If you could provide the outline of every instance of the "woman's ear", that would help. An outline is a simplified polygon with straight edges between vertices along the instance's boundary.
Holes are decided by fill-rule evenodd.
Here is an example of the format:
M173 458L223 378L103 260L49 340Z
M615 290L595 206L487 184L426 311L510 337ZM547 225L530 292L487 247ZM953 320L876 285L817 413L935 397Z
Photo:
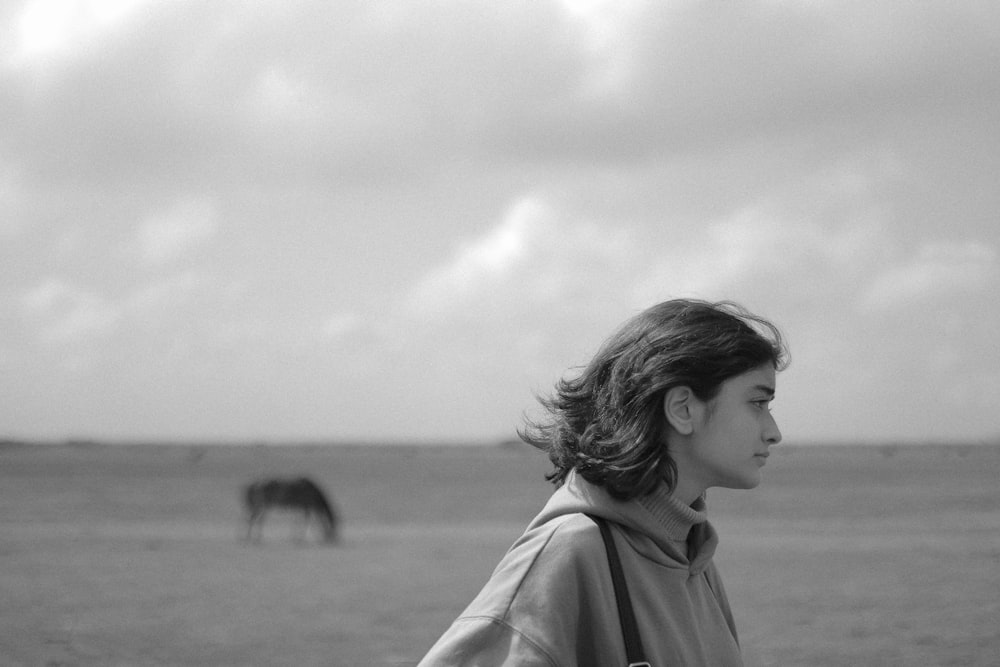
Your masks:
M668 423L674 430L683 435L689 435L693 432L696 408L694 404L697 400L690 388L686 386L676 386L668 390L665 395L663 406L665 416Z

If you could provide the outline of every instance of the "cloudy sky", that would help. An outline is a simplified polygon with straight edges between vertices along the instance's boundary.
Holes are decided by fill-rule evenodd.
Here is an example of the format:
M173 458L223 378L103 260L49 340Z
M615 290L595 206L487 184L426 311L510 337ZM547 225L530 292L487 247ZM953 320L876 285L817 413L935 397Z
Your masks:
M790 343L793 365L781 375L774 409L787 441L996 440L1000 435L1000 6L992 2L514 0L369 0L8 0L0 3L0 438L486 440L507 438L555 379L586 361L613 327L647 305L676 296L737 300L778 322Z

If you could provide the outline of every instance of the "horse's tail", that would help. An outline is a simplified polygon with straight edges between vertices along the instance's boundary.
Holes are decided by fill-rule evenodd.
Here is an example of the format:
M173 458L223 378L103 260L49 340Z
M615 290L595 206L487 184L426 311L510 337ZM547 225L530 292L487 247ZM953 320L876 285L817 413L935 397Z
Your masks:
M313 508L320 516L324 524L326 541L336 541L337 537L338 517L332 505L320 487L314 482L307 478L301 478L300 483L309 490L312 497L313 504Z

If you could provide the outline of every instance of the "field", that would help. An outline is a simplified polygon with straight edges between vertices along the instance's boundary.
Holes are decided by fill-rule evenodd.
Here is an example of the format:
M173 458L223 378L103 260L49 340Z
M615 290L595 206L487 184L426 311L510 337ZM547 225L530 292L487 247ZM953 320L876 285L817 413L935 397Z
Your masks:
M283 446L7 446L0 447L0 665L414 665L481 586L500 557L549 495L544 456L525 447ZM735 612L748 665L1000 665L1000 446L781 447L767 464L764 485L751 492L712 491L709 498L710 517L723 537L717 556ZM330 490L345 521L341 547L296 544L290 517L274 517L258 547L242 543L238 487L259 474L312 474Z

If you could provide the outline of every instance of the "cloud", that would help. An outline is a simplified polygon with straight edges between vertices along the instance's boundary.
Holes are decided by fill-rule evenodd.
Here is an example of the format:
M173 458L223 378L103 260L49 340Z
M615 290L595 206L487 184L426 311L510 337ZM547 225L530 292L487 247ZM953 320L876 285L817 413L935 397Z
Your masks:
M291 72L286 67L276 64L265 68L259 73L248 94L246 103L249 116L248 121L284 127L294 127L297 123L309 126L320 121L330 102L325 91L318 87L314 83Z
M5 168L4 164L0 163L0 239L4 236L11 237L19 233L23 227L24 217L22 187L19 179L11 168Z
M576 79L586 81L596 76L603 82L598 95L588 86L563 87L553 98L518 98L508 107L510 113L496 116L497 144L546 159L605 160L632 162L714 148L731 149L733 141L803 132L839 134L842 142L846 131L883 126L892 119L925 114L955 105L988 110L1000 96L1000 77L986 64L1000 58L1000 46L982 26L996 24L1000 10L981 2L923 6L906 3L759 3L646 2L615 13L599 59L581 59L582 71Z
M495 285L509 276L517 264L526 255L526 245L539 235L540 228L546 225L551 214L540 200L528 197L517 202L506 215L499 225L482 237L464 245L444 264L428 272L413 288L408 298L410 309L420 313L436 313L480 292L491 285Z
M156 266L176 261L213 238L217 229L217 216L214 205L207 200L187 199L178 202L168 209L146 219L141 225L136 234L136 246L140 259L146 264Z
M627 259L631 244L627 230L607 228L583 217L571 216L564 210L541 195L527 195L519 198L511 205L498 224L482 236L460 247L450 259L427 273L413 288L407 298L409 311L421 319L438 317L443 313L464 313L466 317L477 315L496 320L534 311L540 308L564 307L582 291L589 292L594 301L600 300L600 282L613 285Z
M1000 95L1000 79L988 65L1000 58L1000 47L982 27L999 19L989 4L957 3L933 5L850 3L845 5L759 2L716 6L695 2L538 2L517 4L446 2L262 2L253 4L114 2L29 3L19 21L39 35L27 42L61 44L68 57L6 74L7 141L32 172L55 178L110 177L189 182L211 174L232 184L265 174L271 179L359 182L419 179L470 158L486 171L513 159L538 162L636 163L752 136L801 131L842 131L845 119L879 125L887 119L949 104L990 109Z
M329 316L322 325L322 335L329 339L339 339L356 331L363 325L363 320L361 316L356 313L350 312L340 312Z
M83 50L91 50L97 47L96 43L109 32L121 26L134 11L150 0L31 0L23 5L17 23L17 34L13 51L7 54L7 65L14 67L25 67L42 61L63 58L69 58Z
M205 280L192 269L166 276L138 286L132 289L124 302L128 311L142 323L162 322L164 318L171 319L175 314L176 309L182 306L196 293L206 289Z
M526 339L554 341L573 332L612 327L632 313L664 299L678 297L738 300L750 307L793 314L807 322L826 319L831 309L853 311L865 288L900 251L878 196L882 183L896 172L879 159L873 164L835 165L799 180L791 193L778 188L713 219L677 216L649 222L638 216L609 217L590 208L591 198L570 191L538 193L516 199L491 230L459 247L452 257L419 279L405 300L412 327L401 327L411 336L414 321L441 331L495 328L521 331ZM630 201L638 212L647 207Z
M877 275L862 296L862 304L865 308L878 311L917 307L928 302L980 294L996 294L1000 272L996 250L986 243L975 241L937 241L923 243L913 257L907 259L897 265L888 267Z
M66 343L82 339L105 336L115 330L121 318L120 309L100 296L67 283L57 278L50 278L32 288L22 295L21 302L29 317L38 323L41 340L51 343Z
M904 378L916 404L935 391L919 373L955 374L954 387L995 356L997 270L995 109L1000 97L1000 45L990 33L1000 10L991 3L743 2L561 0L515 3L400 0L264 0L251 3L27 0L0 5L0 240L0 309L16 326L2 344L8 362L83 395L49 363L67 351L55 342L84 341L108 387L140 386L215 407L231 429L265 428L282 411L293 428L307 412L319 430L329 400L364 429L454 428L459 417L474 432L501 403L518 412L520 391L586 358L603 335L639 308L672 296L735 298L787 325L800 381L801 415L837 408L816 430L835 432L848 409L865 411L864 429L887 428L880 413ZM382 427L385 377L396 387L417 386L404 418ZM961 384L996 398L995 379ZM235 383L244 389L255 410L225 390ZM843 387L860 385L868 392L858 399L843 397ZM934 425L906 419L910 431Z
M672 296L691 296L709 299L731 298L754 304L771 306L781 303L786 307L826 299L839 299L853 291L860 276L869 274L881 248L885 248L890 238L884 226L865 216L836 221L795 217L781 206L768 201L747 206L702 226L686 225L676 231L677 241L649 259L646 270L638 272L631 290L637 302L650 303Z

